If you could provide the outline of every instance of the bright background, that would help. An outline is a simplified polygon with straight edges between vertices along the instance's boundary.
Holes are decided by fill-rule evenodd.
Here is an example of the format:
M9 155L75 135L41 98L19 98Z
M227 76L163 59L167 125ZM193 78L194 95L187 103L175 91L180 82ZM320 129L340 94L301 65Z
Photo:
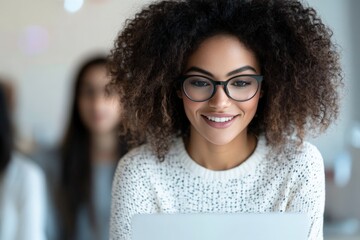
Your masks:
M81 9L76 12L65 11L63 0L0 0L0 76L7 76L11 78L16 88L16 105L14 119L21 138L34 141L40 145L53 146L61 140L63 130L67 122L68 108L72 86L72 76L80 61L85 57L94 53L107 52L112 48L114 39L123 26L124 21L138 11L147 0L86 0ZM354 218L360 219L360 208L357 204L360 200L360 179L355 177L360 175L360 123L360 93L360 82L356 76L360 75L359 61L360 49L360 30L359 23L360 1L354 0L308 0L309 4L317 9L324 21L334 32L334 39L341 47L341 53L346 85L342 92L342 108L339 120L326 134L316 139L308 139L317 145L323 155L328 175L328 191L327 210L329 217L334 223L334 229L341 228L343 222ZM72 0L73 4L81 2L80 0ZM339 220L341 225L335 225ZM351 222L356 225L356 221Z

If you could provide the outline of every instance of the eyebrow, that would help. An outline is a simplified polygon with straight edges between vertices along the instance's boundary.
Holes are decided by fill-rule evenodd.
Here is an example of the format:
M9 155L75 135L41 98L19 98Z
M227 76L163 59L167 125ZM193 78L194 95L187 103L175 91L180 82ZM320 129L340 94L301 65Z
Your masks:
M247 70L251 70L255 72L256 74L256 70L252 67L248 65L241 67L232 71L226 74L228 75L225 76L229 77L233 75ZM211 73L205 70L198 67L192 66L194 67L190 67L185 73L185 74L192 71L198 72L206 75L212 77L214 77L215 76Z
M229 77L233 75L247 70L251 70L256 73L256 70L252 67L248 65L244 66L235 70L232 71L227 74L226 76Z

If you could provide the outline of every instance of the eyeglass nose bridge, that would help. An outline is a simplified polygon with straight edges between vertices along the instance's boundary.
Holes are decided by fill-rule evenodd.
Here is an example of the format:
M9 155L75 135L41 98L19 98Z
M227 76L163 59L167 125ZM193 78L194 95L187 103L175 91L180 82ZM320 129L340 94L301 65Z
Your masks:
M208 99L210 99L215 95L217 90L217 86L223 86L223 89L228 98L232 99L232 98L229 93L227 87L227 85L229 81L230 80L226 81L217 81L211 80L211 83L212 81L214 87L213 89L213 93L212 93L210 98Z

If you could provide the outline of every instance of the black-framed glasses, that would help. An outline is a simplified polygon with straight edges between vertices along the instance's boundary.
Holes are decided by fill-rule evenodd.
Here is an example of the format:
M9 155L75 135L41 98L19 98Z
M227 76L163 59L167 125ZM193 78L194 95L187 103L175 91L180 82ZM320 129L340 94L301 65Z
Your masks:
M207 77L200 75L185 75L180 78L181 82L182 90L189 99L195 102L203 102L208 100L212 98L215 94L217 89L216 85L222 85L227 96L232 99L236 101L241 102L247 101L254 97L260 88L260 84L263 79L263 75L255 75L247 74L245 75L239 75L232 77L226 81L216 81Z

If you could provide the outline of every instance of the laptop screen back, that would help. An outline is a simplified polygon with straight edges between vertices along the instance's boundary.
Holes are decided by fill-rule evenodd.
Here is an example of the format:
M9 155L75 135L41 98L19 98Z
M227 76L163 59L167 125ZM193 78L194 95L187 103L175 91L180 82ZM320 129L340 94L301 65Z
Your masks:
M308 231L308 222L305 214L279 213L263 213L259 214L247 213L243 214L160 214L138 215L134 216L132 224L132 232L133 240L225 240L265 240L306 240Z

